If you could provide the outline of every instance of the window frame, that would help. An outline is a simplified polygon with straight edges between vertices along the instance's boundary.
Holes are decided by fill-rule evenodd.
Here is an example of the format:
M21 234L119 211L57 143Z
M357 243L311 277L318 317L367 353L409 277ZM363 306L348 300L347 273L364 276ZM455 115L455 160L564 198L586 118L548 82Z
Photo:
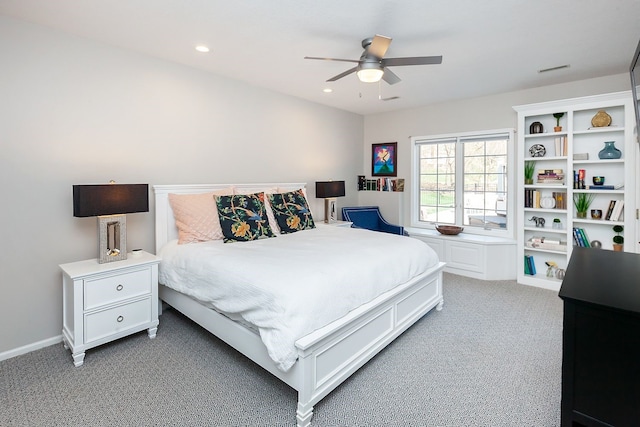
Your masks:
M515 200L517 195L515 185L516 181L515 176L516 172L515 163L515 131L511 128L498 129L411 137L411 200L410 204L411 214L411 227L423 229L435 229L436 222L419 220L420 204L420 146L429 142L437 143L455 140L456 147L455 154L455 224L466 228L464 233L513 238L515 227ZM506 175L507 196L506 215L508 219L506 228L492 228L477 226L471 226L462 224L464 216L464 190L463 186L464 168L464 151L463 147L464 141L487 139L494 139L502 135L508 138L507 146Z

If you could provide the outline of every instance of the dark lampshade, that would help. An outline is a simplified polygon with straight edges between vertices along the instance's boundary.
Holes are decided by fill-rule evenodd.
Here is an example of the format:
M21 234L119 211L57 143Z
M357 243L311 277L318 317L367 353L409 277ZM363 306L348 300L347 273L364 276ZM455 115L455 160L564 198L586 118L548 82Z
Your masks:
M316 182L316 198L329 198L340 197L345 196L345 181L326 181L324 182Z
M73 185L73 213L74 217L86 217L143 212L148 212L149 207L148 184L105 184L103 185Z

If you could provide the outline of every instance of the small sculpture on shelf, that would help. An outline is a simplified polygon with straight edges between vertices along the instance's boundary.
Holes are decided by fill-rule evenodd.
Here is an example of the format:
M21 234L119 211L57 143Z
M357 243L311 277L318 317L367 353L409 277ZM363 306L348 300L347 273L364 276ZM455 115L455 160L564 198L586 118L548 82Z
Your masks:
M552 278L555 276L555 271L558 267L556 263L553 261L546 261L545 264L546 264L548 268L547 269L546 276Z
M533 221L535 222L535 226L540 228L544 228L545 222L545 218L534 216L528 221Z
M536 121L531 124L529 130L530 130L530 134L540 134L544 132L544 128L541 122Z

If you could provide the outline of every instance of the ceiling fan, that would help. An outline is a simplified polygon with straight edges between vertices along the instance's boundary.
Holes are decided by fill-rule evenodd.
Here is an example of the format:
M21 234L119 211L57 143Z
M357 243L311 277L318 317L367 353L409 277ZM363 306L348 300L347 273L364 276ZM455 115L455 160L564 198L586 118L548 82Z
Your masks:
M327 82L333 82L355 72L360 80L364 82L377 82L382 79L389 84L392 85L401 81L399 77L386 67L393 66L442 64L442 56L411 57L393 58L384 58L392 39L388 37L380 35L376 35L372 38L367 38L362 41L362 46L364 50L359 60L316 57L305 56L305 59L336 61L357 63L356 66L327 80Z

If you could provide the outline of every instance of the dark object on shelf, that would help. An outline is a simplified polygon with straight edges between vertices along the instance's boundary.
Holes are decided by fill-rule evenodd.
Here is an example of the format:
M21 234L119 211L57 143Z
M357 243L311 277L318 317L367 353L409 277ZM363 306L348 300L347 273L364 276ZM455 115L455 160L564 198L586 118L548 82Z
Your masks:
M608 141L604 142L605 146L598 154L599 159L619 159L621 156L621 151L615 147L615 141Z
M382 216L378 206L365 206L361 207L343 207L342 212L343 220L348 221L353 223L352 228L362 228L370 230L402 235L407 235L402 226L400 226L388 223Z
M546 153L546 149L544 145L540 144L534 144L534 145L530 147L529 151L531 156L534 157L544 157Z
M539 134L544 132L544 128L542 124L542 123L535 121L537 122L533 122L530 126L530 134Z
M594 185L603 185L605 181L605 177L603 176L593 176L592 180Z
M465 229L462 227L456 226L440 225L436 225L436 230L442 234L445 235L456 235L463 231Z
M640 274L640 255L574 247L559 295L564 301L561 427L580 426L626 426L637 425L640 418L640 371L637 367L640 353L640 287L635 285Z

